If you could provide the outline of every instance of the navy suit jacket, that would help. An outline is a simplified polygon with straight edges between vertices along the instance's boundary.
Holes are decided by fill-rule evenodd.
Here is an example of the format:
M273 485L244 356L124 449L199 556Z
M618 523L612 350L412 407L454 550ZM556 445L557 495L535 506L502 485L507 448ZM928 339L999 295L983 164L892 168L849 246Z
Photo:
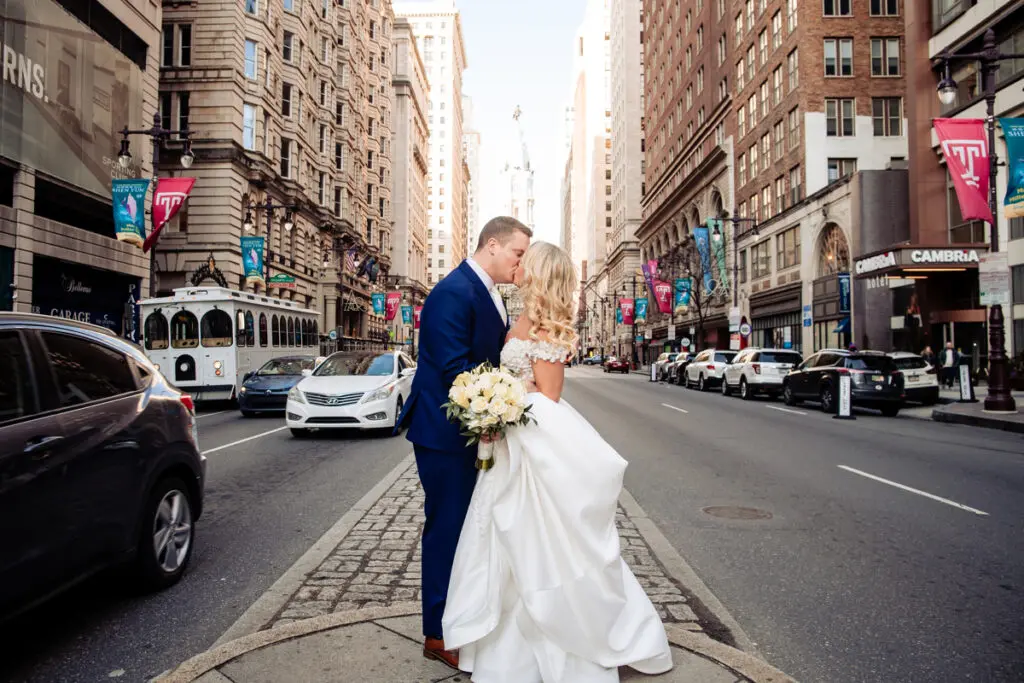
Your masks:
M467 262L463 261L458 267L436 285L428 296L422 309L417 366L409 398L398 424L408 424L407 439L415 445L435 450L454 452L467 451L466 437L460 435L460 425L448 420L442 405L448 401L448 392L459 374L488 361L497 368L500 364L500 354L508 328L502 319L488 290Z

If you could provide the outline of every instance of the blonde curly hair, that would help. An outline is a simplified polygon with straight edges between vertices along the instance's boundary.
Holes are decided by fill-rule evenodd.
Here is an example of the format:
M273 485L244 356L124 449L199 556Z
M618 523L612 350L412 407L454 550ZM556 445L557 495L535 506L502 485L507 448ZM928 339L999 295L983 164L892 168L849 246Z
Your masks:
M523 274L520 290L525 312L531 323L529 335L532 340L540 340L540 333L546 333L546 340L564 348L568 355L575 353L578 336L573 328L574 293L578 285L576 270L567 252L558 246L544 242L535 242L528 249L522 260Z

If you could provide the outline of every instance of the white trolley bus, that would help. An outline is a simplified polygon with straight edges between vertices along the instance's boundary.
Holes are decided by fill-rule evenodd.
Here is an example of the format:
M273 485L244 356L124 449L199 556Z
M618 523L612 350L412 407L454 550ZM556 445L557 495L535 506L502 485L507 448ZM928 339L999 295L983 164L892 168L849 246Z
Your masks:
M296 302L219 287L198 286L175 289L173 296L140 301L144 335L143 348L148 356L174 385L192 394L196 401L226 400L235 398L247 372L256 370L272 358L290 355L317 355L319 351L319 313L301 307Z

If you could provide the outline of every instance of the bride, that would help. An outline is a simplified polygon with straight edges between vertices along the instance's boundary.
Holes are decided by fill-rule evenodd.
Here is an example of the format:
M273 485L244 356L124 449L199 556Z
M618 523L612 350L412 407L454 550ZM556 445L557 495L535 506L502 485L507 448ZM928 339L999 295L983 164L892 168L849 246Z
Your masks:
M575 410L560 398L564 381L564 361L574 353L576 336L572 329L573 295L578 280L570 257L561 248L540 241L529 248L516 275L526 310L510 331L500 358L503 366L526 382L536 424L512 428L496 447L494 468L480 473L457 548L443 620L444 642L449 649L459 649L459 668L472 673L474 683L606 683L619 681L617 666L628 665L641 673L660 674L673 668L665 630L654 607L621 557L615 515L626 463Z

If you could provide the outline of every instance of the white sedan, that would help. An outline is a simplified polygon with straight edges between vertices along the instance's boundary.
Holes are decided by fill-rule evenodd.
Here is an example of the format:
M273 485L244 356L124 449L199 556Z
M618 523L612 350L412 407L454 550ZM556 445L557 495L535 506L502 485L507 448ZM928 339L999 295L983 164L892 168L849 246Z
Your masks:
M286 409L286 423L294 437L305 437L312 429L393 429L409 395L416 364L401 351L363 352L338 352L328 357L293 388L289 394Z

